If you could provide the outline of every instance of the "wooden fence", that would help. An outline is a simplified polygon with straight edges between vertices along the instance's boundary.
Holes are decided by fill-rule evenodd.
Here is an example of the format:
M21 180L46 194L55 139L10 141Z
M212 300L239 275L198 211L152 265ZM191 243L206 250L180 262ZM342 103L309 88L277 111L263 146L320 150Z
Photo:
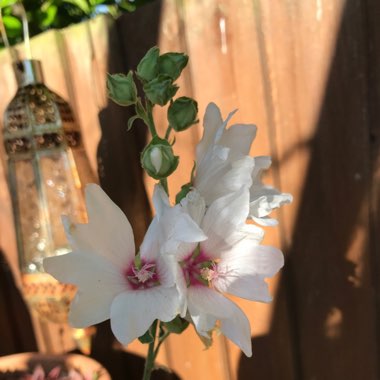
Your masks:
M191 329L181 336L170 337L158 361L174 370L184 380L200 379L241 380L249 379L282 380L374 380L380 378L378 344L380 294L379 283L380 257L378 204L379 200L380 95L380 3L376 0L206 0L164 0L144 7L114 22L104 17L60 31L51 31L35 38L32 45L34 57L42 59L48 85L72 103L83 131L86 146L93 168L98 167L100 180L104 188L126 213L139 234L136 240L140 242L150 214L141 179L137 153L145 138L142 127L126 133L126 120L129 111L107 102L105 95L105 73L124 71L135 65L149 47L157 43L163 51L186 51L190 56L190 62L180 82L181 94L195 97L199 103L201 116L209 100L217 102L225 117L232 109L239 108L233 121L258 124L258 134L251 153L255 155L272 155L274 163L266 181L294 195L294 203L278 212L280 227L267 229L265 243L282 247L286 256L285 269L270 284L275 301L269 305L236 300L249 317L252 327L253 357L247 360L232 343L220 336L207 352ZM175 149L183 158L175 180L170 183L173 194L188 178L194 156L194 148L202 133L200 126L178 135ZM2 176L0 244L14 268L16 253L12 232L10 204ZM7 53L0 54L0 111L14 94L15 87ZM130 352L143 354L143 348L136 342L127 348ZM161 129L165 128L163 109L155 113ZM152 191L152 182L145 180L148 193ZM0 342L4 354L7 345ZM100 330L100 337L110 336Z

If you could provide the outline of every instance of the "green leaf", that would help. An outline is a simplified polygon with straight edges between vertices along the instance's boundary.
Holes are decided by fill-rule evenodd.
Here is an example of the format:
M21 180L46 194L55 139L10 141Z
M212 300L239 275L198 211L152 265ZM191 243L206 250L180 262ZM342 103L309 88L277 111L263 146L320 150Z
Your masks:
M182 53L175 53L172 52L161 55L158 60L159 72L160 74L168 76L174 81L179 77L182 71L188 62L188 56Z
M77 7L83 11L86 15L90 15L91 13L91 8L86 0L63 0L64 3L68 3L73 5Z
M0 0L0 8L4 8L10 6L11 6L18 2L18 0Z
M136 5L126 0L122 0L119 4L120 8L121 8L129 12L132 12L136 10Z
M133 125L133 124L137 119L141 119L139 115L136 115L129 118L127 125L127 130L130 131L132 129Z
M139 337L138 339L141 343L145 344L149 344L153 342L154 341L154 337L151 334L151 333L150 329L148 329L145 334Z
M180 203L182 199L184 199L191 189L192 187L192 183L189 183L182 185L181 189L177 194L175 199L176 203L177 204L179 204Z
M137 67L137 76L144 81L148 82L155 78L158 74L158 67L159 47L153 47L147 52L140 62Z
M178 86L174 85L170 77L162 75L160 75L144 85L143 88L145 94L151 103L156 104L163 106L175 95L178 90Z
M106 1L104 0L89 0L91 6L96 7L98 5L100 5L104 3Z
M165 328L164 327L163 323L160 323L159 326L159 340L160 340L165 336L166 332Z
M131 105L137 103L137 89L133 79L133 74L131 70L128 75L120 74L107 74L107 82L108 96L115 102L120 105L125 106Z
M9 15L5 15L4 17L3 15L3 20L7 33L8 37L15 37L21 34L22 28L22 24L20 20L16 17Z
M56 5L51 5L47 7L38 13L39 22L39 26L43 29L45 29L51 26L55 19L57 14L58 8Z
M142 99L138 98L136 104L135 110L137 115L139 115L144 121L146 117L146 112L141 102L141 100Z
M195 174L196 166L197 165L195 160L194 159L193 167L191 172L190 181L192 183L194 179Z
M189 326L189 322L182 318L178 315L172 321L163 323L166 329L171 333L180 334Z

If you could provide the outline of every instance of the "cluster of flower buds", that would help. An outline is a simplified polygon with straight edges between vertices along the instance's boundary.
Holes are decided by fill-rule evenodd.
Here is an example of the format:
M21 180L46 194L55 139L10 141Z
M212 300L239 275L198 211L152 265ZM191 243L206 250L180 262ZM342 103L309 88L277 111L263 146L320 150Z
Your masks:
M144 149L141 155L141 164L150 177L160 180L166 178L174 172L178 165L178 158L174 154L171 144L166 139L160 138L156 135L151 110L154 105L164 106L168 104L167 115L170 129L180 132L185 130L197 122L198 105L196 101L187 97L180 97L174 100L178 87L175 83L188 62L188 56L182 53L167 53L160 55L159 47L154 47L148 51L139 64L135 73L131 71L126 75L120 74L109 74L107 84L109 97L118 104L124 106L134 105L136 114L128 123L129 130L136 119L142 119L150 129L152 133L152 139L148 146ZM140 81L145 101L145 105L139 96L134 77Z

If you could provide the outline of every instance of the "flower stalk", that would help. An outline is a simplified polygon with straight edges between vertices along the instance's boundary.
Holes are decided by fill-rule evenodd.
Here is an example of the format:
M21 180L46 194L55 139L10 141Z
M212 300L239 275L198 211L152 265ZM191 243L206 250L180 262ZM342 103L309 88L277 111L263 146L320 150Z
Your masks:
M142 380L150 380L152 371L153 371L155 361L158 351L156 352L154 348L156 339L158 322L159 321L155 320L150 328L150 335L152 336L152 340L149 344L147 356L145 363L144 369L143 378Z

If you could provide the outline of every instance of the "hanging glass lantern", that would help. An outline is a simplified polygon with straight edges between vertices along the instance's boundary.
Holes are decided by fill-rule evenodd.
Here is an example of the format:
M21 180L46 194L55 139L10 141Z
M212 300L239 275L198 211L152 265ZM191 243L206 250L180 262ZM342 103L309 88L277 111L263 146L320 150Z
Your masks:
M41 63L36 60L24 60L13 63L18 86L18 90L5 111L3 127L3 139L6 155L5 159L9 186L12 200L23 291L25 298L32 308L37 311L40 317L56 323L65 323L69 304L75 293L75 289L73 285L59 283L49 275L44 273L42 263L45 257L63 254L70 250L61 221L61 215L69 215L72 220L81 223L86 222L86 214L82 188L83 184L95 181L82 144L80 131L68 103L52 91L44 84Z

